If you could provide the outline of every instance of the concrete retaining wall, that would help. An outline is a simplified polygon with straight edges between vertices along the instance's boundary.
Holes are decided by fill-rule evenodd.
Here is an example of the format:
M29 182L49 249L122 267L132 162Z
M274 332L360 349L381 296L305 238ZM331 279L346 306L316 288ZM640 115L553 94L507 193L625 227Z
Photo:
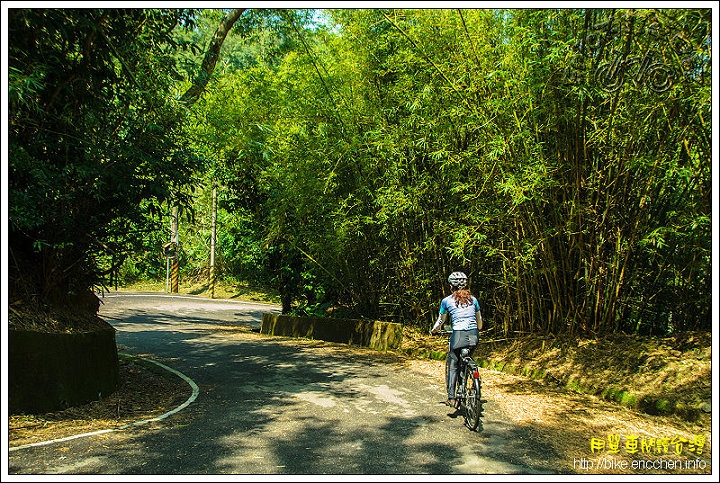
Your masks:
M377 350L390 350L397 349L402 339L402 324L396 323L368 320L312 317L299 317L266 313L262 317L261 333L267 335L298 337L308 338L368 347Z
M115 335L115 329L108 324L109 328L87 333L48 333L18 330L8 330L8 406L11 414L49 412L83 404L111 394L120 384L119 365Z

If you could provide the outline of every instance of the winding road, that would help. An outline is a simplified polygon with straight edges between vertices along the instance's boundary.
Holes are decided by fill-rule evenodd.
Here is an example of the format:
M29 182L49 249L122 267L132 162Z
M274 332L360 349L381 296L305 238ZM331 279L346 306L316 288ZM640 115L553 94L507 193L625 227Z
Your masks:
M448 474L554 474L555 470L543 464L546 448L532 437L532 433L510 422L488 396L482 432L471 432L463 426L462 417L451 417L443 402L445 398L443 381L413 368L412 364L369 350L355 350L344 345L261 335L259 331L263 312L278 313L279 306L239 301L210 299L196 296L121 292L104 295L99 313L117 329L116 341L125 352L154 359L181 374L199 388L187 405L166 418L116 431L13 451L9 455L10 474L117 474L132 475L237 474L256 475L279 474L311 475Z

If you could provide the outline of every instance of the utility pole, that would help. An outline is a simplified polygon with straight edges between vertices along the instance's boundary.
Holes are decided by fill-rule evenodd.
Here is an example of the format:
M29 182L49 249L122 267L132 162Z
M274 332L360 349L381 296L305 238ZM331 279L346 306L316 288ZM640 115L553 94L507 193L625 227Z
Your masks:
M178 293L179 287L179 263L177 251L172 259L171 282L171 292ZM178 222L178 206L174 205L172 211L171 225L172 241L175 244L176 250L179 245Z
M215 255L216 237L217 215L217 187L215 183L213 184L212 199L212 221L211 232L210 267L210 276L211 298L214 298L216 277L215 270Z

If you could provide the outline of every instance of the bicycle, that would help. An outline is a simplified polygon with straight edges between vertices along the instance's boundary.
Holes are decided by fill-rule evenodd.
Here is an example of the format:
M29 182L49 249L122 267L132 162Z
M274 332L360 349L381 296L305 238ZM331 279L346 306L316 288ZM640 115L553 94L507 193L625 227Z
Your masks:
M454 409L463 411L464 421L465 425L472 431L476 431L481 426L480 421L484 409L482 405L488 401L482 398L482 381L479 372L478 365L471 355L469 347L460 348L460 357L458 365L458 376L456 381L455 394L455 402ZM447 373L449 365L449 360L450 352L448 351L445 368L445 377L447 382ZM451 335L453 331L437 331L438 335Z

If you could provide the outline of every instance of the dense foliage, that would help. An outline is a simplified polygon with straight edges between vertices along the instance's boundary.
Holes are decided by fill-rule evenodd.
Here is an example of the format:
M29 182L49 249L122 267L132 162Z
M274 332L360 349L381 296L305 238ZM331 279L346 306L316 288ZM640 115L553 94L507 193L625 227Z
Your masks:
M62 305L104 281L129 253L154 239L168 200L188 198L189 191L184 188L200 164L179 134L183 108L170 94L174 80L176 51L172 33L179 23L191 21L189 11L65 9L10 9L8 22L10 42L8 56L9 82L9 260L11 301Z
M124 258L113 242L135 240L133 264L121 268L124 276L163 276L165 263L157 248L168 238L167 227L136 237L149 215L169 213L169 206L157 203L184 195L187 217L181 224L181 276L207 276L212 190L218 189L217 264L220 276L273 286L282 293L284 309L317 313L341 305L347 314L395 320L427 327L434 318L448 272L465 270L491 327L501 333L536 332L560 334L653 333L710 328L710 216L711 130L710 10L440 9L346 9L321 12L272 10L245 12L224 45L216 71L191 111L178 111L175 100L201 64L197 53L180 49L184 45L205 48L223 12L204 11L192 22L180 12L134 10L108 13L101 22L95 10L20 11L11 15L10 85L11 91L11 251L37 267L53 267L40 261L69 257L55 268L79 286L92 281L76 270L77 252ZM112 265L99 256L80 265L95 275ZM122 28L140 29L152 36L136 35L124 43L112 41Z

